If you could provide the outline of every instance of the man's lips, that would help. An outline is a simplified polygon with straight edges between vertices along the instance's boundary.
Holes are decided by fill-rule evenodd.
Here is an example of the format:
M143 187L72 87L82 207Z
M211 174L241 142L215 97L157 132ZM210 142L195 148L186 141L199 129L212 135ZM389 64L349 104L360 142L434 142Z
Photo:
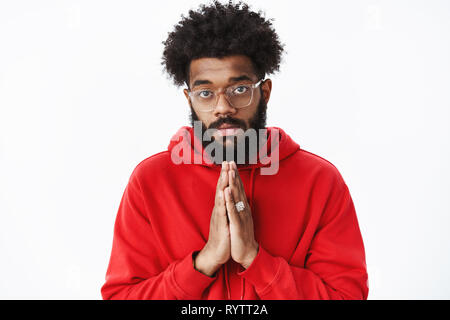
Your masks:
M225 124L217 128L219 134L222 136L236 135L241 128L235 125Z

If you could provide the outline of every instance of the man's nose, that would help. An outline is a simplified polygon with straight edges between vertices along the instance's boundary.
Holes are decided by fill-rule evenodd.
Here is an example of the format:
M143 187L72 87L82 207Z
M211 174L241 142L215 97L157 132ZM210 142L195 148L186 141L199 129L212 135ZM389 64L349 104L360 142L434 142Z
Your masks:
M217 117L226 115L231 114L235 114L237 110L231 105L227 99L225 94L219 94L218 101L213 113Z

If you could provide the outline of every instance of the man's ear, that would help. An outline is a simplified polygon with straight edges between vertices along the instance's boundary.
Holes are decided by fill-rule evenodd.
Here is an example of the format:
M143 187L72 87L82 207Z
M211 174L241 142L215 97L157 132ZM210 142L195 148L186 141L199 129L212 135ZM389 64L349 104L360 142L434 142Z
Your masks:
M186 89L184 89L183 92L188 101L189 103L190 101L189 91Z
M263 98L266 104L269 102L271 92L272 88L272 84L271 79L266 79L262 85L261 83L261 88L263 96Z

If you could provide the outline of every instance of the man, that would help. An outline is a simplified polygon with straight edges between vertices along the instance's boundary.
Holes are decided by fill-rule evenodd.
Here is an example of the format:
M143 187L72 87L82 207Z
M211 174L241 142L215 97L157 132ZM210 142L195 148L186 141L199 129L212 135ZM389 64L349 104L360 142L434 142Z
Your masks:
M267 105L272 87L271 81L264 76L278 70L283 47L269 22L243 4L222 4L215 2L185 16L165 42L163 61L166 70L178 85L186 84L185 95L190 106L192 127L184 126L173 136L167 150L151 156L137 165L124 192L116 218L112 251L105 282L101 290L104 299L367 299L368 291L364 248L353 203L347 186L336 168L326 160L302 149L281 128L265 126ZM253 136L247 132L262 133Z

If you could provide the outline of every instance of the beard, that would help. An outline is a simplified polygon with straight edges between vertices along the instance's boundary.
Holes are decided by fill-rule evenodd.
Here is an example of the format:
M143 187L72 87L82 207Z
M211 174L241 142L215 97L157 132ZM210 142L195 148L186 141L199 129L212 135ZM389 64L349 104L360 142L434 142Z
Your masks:
M215 153L215 148L212 148L212 151L208 154L215 164L221 164L224 159L223 155L226 155L226 160L229 161L233 160L238 164L248 164L250 160L255 154L259 152L260 146L263 142L261 138L265 141L267 140L267 130L261 137L259 133L259 129L265 129L266 123L267 105L263 98L262 91L256 112L249 121L249 126L242 120L229 117L220 118L208 127L202 122L201 136L197 137L202 141L203 149L205 149L213 143L222 147L222 152ZM251 129L256 130L256 146L250 147L250 137L245 134L243 142L238 142L238 136L236 135L218 137L219 141L216 141L215 137L205 132L209 129L216 129L224 124L228 124L236 126L244 131ZM201 121L190 103L191 114L190 115L190 122L192 127L194 127L194 121ZM239 156L238 143L244 143L244 162ZM232 143L226 143L226 140L233 140ZM211 139L203 139L203 137L207 137ZM230 154L232 158L229 158Z

